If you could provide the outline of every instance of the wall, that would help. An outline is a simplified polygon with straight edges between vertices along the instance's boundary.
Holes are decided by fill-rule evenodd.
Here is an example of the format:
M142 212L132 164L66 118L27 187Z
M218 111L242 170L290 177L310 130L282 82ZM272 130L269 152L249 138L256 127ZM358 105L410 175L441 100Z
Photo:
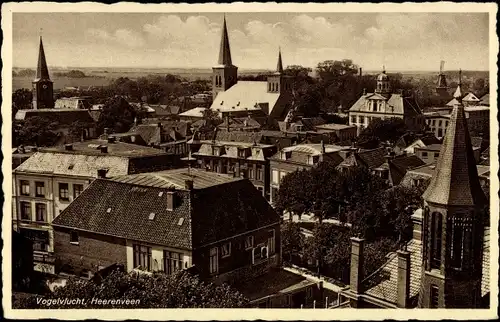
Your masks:
M54 231L56 266L56 272L60 272L64 265L68 265L74 268L74 273L78 274L82 270L89 270L94 272L101 268L108 266L115 263L126 265L127 261L126 244L124 239L104 235L100 235L81 231L78 232L79 240L78 244L70 243L70 229L58 227L54 227Z
M133 245L138 244L144 246L151 247L152 258L151 261L153 271L164 271L164 256L163 252L164 250L178 253L182 253L183 261L183 270L192 266L192 255L191 251L190 251L162 246L128 240L126 242L126 268L128 272L134 269L133 260Z
M260 274L268 270L269 267L280 266L281 260L280 225L278 224L267 227L223 241L201 247L193 252L193 263L202 276L207 279L230 282L235 279L244 279L255 274ZM245 241L246 237L252 235L254 240L252 248L268 245L269 230L274 229L275 243L275 256L270 255L268 260L260 261L252 264L252 249L245 249ZM209 269L210 261L210 249L218 247L218 272L211 275ZM231 242L231 252L230 256L222 258L221 254L223 244Z
M170 169L180 166L181 164L179 155L165 154L166 155L150 156L146 156L129 159L129 170L128 174L132 174L148 172L158 171ZM158 150L159 154L162 150Z

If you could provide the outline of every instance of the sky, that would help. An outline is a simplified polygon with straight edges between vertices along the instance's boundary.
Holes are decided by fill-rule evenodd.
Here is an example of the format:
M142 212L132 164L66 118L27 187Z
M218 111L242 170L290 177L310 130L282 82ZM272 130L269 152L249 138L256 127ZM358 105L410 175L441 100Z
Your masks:
M281 47L284 65L300 65L312 67L325 60L351 59L366 70L380 70L384 64L388 71L429 71L438 70L440 61L445 60L445 69L488 70L489 58L489 30L487 13L272 13L226 13L233 64L242 69L274 69L276 65L278 48ZM223 13L13 13L13 66L25 68L36 68L39 36L42 34L48 65L54 67L115 67L174 68L209 68L216 65L220 43Z

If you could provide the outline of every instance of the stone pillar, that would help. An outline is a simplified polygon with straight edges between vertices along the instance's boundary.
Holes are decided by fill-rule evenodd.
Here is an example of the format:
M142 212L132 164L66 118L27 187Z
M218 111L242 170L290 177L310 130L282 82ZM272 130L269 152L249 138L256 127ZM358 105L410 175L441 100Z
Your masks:
M403 250L397 250L398 258L398 264L397 287L397 306L400 308L406 308L409 304L410 278L410 273L411 275L410 269L411 265L410 260L410 252Z
M350 275L350 290L354 293L362 293L361 284L363 277L364 248L364 239L355 237L351 237L351 252Z

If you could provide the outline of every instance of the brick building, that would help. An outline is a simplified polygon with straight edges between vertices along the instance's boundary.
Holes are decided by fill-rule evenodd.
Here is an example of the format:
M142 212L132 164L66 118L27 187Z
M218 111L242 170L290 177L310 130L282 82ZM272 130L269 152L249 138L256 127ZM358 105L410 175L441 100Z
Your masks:
M169 274L177 270L193 267L203 279L221 282L247 278L265 273L271 268L280 265L280 218L262 196L252 185L249 180L209 172L199 169L177 169L166 171L95 180L53 223L55 230L55 248L57 271L65 271L72 274L88 276L100 268L116 263L124 265L128 271L135 269L150 271L161 271Z
M423 196L423 208L416 211L412 217L413 223L413 237L403 249L388 255L388 261L378 270L368 277L362 276L364 257L364 240L359 238L352 238L350 287L342 294L350 299L350 306L357 307L407 308L411 307L430 308L477 308L489 306L489 264L490 250L489 229L484 213L488 204L479 179L464 109L461 103L462 95L460 85L455 94L457 102L452 113L450 124L441 148L441 154L429 185Z
M262 139L262 135L259 133L239 131L241 132L220 131L216 133L214 139L210 140L199 140L197 137L190 141L191 156L197 160L196 166L207 171L225 174L231 174L236 177L241 177L248 178L261 193L267 198L269 198L270 179L269 174L270 163L269 159L277 150L275 145L259 143Z
M167 169L179 166L180 161L178 157L169 155L156 149L118 142L110 142L102 140L93 140L60 147L43 149L33 154L29 159L13 170L13 228L33 240L34 261L36 270L54 272L53 255L54 251L52 221L98 177L106 176L110 177L143 172Z

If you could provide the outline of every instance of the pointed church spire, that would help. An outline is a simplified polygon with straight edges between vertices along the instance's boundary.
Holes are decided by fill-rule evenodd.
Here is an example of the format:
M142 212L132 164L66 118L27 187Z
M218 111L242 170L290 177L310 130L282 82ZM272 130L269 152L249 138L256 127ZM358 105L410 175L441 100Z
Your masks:
M456 90L454 94L454 98L461 103L463 96L461 87L462 85L462 72L460 68L459 73L459 82Z
M38 60L38 64L37 68L36 77L37 80L41 79L50 80L48 69L45 56L43 44L42 40L42 36L40 36L39 55Z
M232 62L230 49L228 33L227 28L225 14L224 16L222 34L221 39L219 56L218 63L219 65L228 66L232 66Z
M279 52L277 66L277 73L283 73L283 66L282 61L281 50L279 47Z
M425 201L441 205L462 206L481 206L486 204L486 198L480 184L477 171L476 161L473 152L470 135L468 129L464 108L461 102L461 79L455 94L457 102L452 112L449 125L448 125L434 173L429 186L423 195Z

